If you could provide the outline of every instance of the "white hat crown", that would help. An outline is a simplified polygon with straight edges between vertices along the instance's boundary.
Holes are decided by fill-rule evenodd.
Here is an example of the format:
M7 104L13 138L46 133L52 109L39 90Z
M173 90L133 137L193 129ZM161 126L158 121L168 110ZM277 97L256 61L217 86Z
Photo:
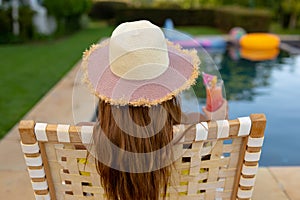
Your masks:
M153 79L159 76L165 72L169 65L169 59L166 39L161 29L157 26L146 20L140 20L142 21L129 22L119 25L112 33L109 44L109 59L111 71L117 76L125 79L134 80L142 80Z

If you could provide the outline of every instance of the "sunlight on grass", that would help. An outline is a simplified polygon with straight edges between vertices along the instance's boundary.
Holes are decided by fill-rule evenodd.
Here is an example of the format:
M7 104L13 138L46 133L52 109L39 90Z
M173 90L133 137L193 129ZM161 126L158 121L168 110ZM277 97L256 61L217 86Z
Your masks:
M47 92L52 87L78 62L82 55L82 53L91 43L95 43L102 37L106 37L110 35L113 28L93 23L92 26L79 32L67 37L45 42L27 44L11 45L6 45L0 46L0 55L1 59L0 75L1 73L0 86L1 90L0 97L0 116L2 116L2 120L0 122L0 139L4 136L9 129L21 119L23 115L27 113Z

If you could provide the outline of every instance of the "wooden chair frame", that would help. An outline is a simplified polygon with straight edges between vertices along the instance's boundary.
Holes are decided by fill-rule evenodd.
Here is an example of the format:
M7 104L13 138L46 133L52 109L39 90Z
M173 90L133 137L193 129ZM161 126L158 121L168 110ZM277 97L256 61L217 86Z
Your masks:
M167 199L251 199L257 170L264 138L264 132L266 125L266 117L262 114L251 114L250 117L245 117L232 120L224 120L207 122L191 125L179 125L174 128L174 137L179 134L185 131L185 135L176 146L176 150L183 151L180 159L176 160L175 164L176 168L172 173L170 185L167 191ZM79 126L39 123L28 121L21 121L19 125L19 131L21 139L21 144L35 196L37 200L44 199L105 199L105 194L100 182L100 178L97 172L93 158L89 158L85 163L78 162L78 158L86 157L87 151L83 149L77 149L73 146L89 143L93 130L93 126ZM74 160L68 158L64 160L68 156L74 157ZM226 144L226 141L232 141L232 144ZM72 150L77 151L72 153ZM59 160L54 162L54 159Z

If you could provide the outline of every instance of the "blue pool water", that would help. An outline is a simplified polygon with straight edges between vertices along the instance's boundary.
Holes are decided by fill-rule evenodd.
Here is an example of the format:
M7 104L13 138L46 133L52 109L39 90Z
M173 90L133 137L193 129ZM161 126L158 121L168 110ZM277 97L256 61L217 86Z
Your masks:
M265 135L265 140L262 152L260 166L273 166L300 165L300 55L296 56L289 55L287 52L281 52L276 59L269 61L252 62L244 59L231 59L227 50L226 52L217 56L216 62L218 62L219 71L223 79L226 92L226 97L229 103L229 118L233 118L246 116L252 113L264 113L267 118L267 125ZM201 102L205 101L205 96L204 92L199 92L200 94L198 98Z
M265 113L267 120L267 125L265 135L265 140L261 157L260 165L266 166L283 165L300 165L300 88L300 56L290 56L282 51L275 60L262 62L252 62L241 59L235 62L225 54L221 63L221 67L220 72L225 83L225 87L229 104L229 115L231 119L239 116L247 115L251 113ZM241 74L246 77L240 81L237 77L237 85L241 82L250 87L242 88L230 83L231 79L235 79L235 73Z
M265 135L265 139L260 164L265 166L276 165L300 165L300 56L289 56L288 54L281 52L277 59L272 61L258 62L250 62L245 60L233 61L225 54L221 66L220 72L224 81L230 109L229 114L230 118L234 118L240 116L247 115L251 113L265 113L267 120L267 125ZM249 87L243 89L230 84L230 79L236 80L236 84L239 85L239 81L246 82ZM246 80L241 79L245 76ZM237 73L231 73L232 70Z

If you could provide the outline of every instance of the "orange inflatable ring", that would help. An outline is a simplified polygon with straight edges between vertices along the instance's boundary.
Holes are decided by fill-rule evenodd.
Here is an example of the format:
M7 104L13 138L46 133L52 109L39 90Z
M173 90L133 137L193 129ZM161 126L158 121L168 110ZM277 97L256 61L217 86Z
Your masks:
M279 48L280 42L280 38L277 36L273 34L265 33L251 33L243 36L240 40L240 46L244 48L256 50L265 50L270 49Z
M262 50L253 50L242 48L240 50L240 54L242 58L252 61L256 61L271 60L277 57L279 53L279 49L278 48Z

